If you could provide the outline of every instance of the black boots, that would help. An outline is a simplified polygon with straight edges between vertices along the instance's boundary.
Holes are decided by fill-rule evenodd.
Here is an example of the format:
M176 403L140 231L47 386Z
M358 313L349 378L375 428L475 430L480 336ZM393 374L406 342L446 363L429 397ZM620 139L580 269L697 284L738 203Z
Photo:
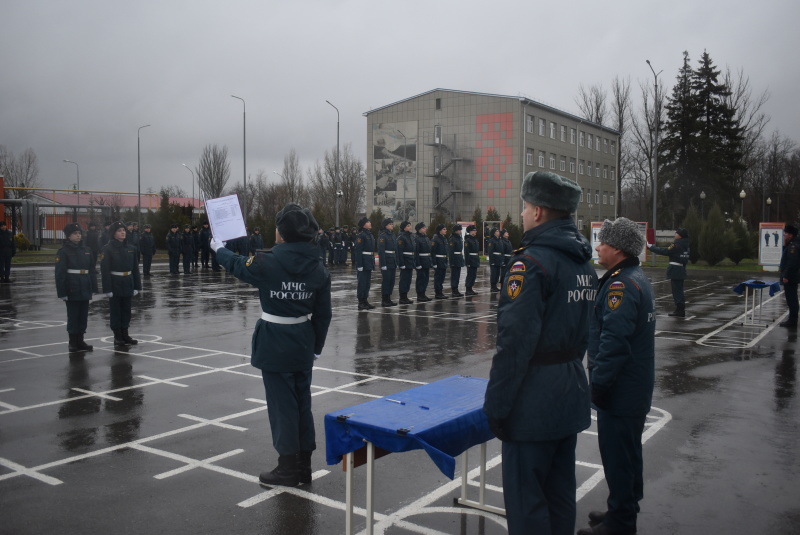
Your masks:
M668 315L672 317L685 317L685 304L679 304L681 305L676 305L676 310Z
M69 334L69 339L68 350L71 352L76 352L81 351L78 340L79 335L71 334Z
M312 479L311 462L312 451L302 451L297 454L297 468L299 483L302 484L306 484L311 483Z
M473 290L472 287L467 287L466 290L465 295L468 296L474 296L479 294Z
M128 329L126 327L125 329L121 329L123 337L126 343L130 345L134 345L138 344L138 340L131 338L128 333Z
M375 306L368 303L367 299L359 299L358 311L359 310L368 310L373 309L376 307Z
M113 330L114 334L114 345L117 346L124 346L128 345L123 334L123 333L122 329L115 329Z
M261 485L270 486L280 485L278 486L297 487L300 483L300 477L298 467L298 455L280 455L278 461L278 466L270 472L264 472L260 474L259 481ZM310 482L310 451L309 454L309 470L308 477Z
M391 301L391 299L390 295L383 295L382 297L381 306L386 307L396 306L398 304L395 302Z
M424 292L417 292L417 301L420 302L427 302L432 300L430 298L426 296Z
M84 334L75 335L77 344L78 350L83 351L93 351L93 346L88 344L84 340Z
M491 288L491 293L500 292L500 288L496 285L492 285Z
M448 296L443 293L444 292L440 290L436 290L435 293L435 299L448 299Z
M413 304L413 301L408 298L408 294L406 293L400 293L399 305L400 304Z
M798 318L787 317L787 319L779 324L780 327L783 327L791 329L797 329L798 323Z
M456 288L452 288L452 297L456 297L456 298L461 297L465 296L464 295L460 293L460 291Z

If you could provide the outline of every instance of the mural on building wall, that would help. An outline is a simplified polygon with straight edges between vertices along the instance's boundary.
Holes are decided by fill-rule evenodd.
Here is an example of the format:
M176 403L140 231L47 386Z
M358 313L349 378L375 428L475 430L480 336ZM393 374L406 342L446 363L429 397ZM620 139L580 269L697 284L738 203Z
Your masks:
M479 155L475 160L475 171L477 178L475 182L475 192L485 191L485 195L490 199L495 198L505 198L512 195L513 180L505 178L507 166L513 163L513 113L508 113L476 115L476 131L478 138L475 145Z
M417 221L417 160L416 155L418 131L417 121L394 123L378 123L373 125L372 139L373 143L373 175L374 179L373 202L375 210L379 208L385 215L394 219L396 223L404 220Z

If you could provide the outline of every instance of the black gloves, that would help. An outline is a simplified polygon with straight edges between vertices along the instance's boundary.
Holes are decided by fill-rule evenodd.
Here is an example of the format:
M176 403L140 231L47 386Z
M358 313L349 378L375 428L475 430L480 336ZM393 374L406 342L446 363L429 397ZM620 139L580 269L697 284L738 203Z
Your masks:
M488 418L489 425L490 429L495 436L502 441L509 441L511 440L510 436L507 431L504 427L504 420L497 419L493 418Z
M592 383L591 386L591 402L599 409L605 410L609 408L611 401L611 391L606 387Z

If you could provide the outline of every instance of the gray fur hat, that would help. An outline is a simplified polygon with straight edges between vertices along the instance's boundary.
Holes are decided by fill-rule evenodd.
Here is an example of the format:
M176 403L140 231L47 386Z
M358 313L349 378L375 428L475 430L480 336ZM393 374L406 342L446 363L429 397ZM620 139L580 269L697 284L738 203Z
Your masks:
M642 251L645 244L645 239L642 235L637 224L629 219L622 217L618 217L615 221L605 220L598 234L597 239L601 242L621 250L627 255L631 257L637 257Z
M309 242L316 236L319 226L314 217L308 209L294 203L289 203L276 215L276 227L281 237L288 243L299 242Z
M534 173L528 173L523 182L520 195L521 199L535 205L572 213L576 212L582 191L575 181L550 172L539 171Z

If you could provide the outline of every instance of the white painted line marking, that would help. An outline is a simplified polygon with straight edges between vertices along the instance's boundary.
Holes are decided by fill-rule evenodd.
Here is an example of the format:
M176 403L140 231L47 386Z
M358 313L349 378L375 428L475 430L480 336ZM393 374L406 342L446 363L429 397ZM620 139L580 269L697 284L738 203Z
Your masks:
M0 393L10 392L16 390L13 388L9 388L5 389L0 389Z
M135 449L140 449L154 453L182 462L187 463L182 467L153 476L156 479L164 479L171 476L183 473L196 468L210 468L211 464L217 461L242 453L244 449L237 449L202 460L195 460L179 455L169 454L159 449L157 453L154 448L150 448L145 446L136 446Z
M0 407L3 407L10 410L14 410L19 409L19 407L3 402L0 401Z
M178 416L187 419L194 421L206 423L210 425L243 432L248 430L248 428L221 423L218 419L213 420L205 419L200 417L184 414L178 414Z
M58 485L63 483L61 480L39 473L37 469L29 469L19 464L4 458L0 458L0 464L14 471L13 473L0 475L0 480L19 475L25 475L50 485Z
M143 375L137 376L151 382L150 384L166 384L174 386L182 387L186 388L188 385L167 380L158 379ZM138 386L144 386L143 384Z
M238 507L247 508L267 500L281 493L285 489L276 486L276 487L238 503ZM328 470L320 470L312 473L312 481L320 478L330 473Z
M98 393L83 389L74 387L71 390L86 394L90 396L101 397L99 398L108 399L114 401L122 401L122 398L119 398L102 393Z

